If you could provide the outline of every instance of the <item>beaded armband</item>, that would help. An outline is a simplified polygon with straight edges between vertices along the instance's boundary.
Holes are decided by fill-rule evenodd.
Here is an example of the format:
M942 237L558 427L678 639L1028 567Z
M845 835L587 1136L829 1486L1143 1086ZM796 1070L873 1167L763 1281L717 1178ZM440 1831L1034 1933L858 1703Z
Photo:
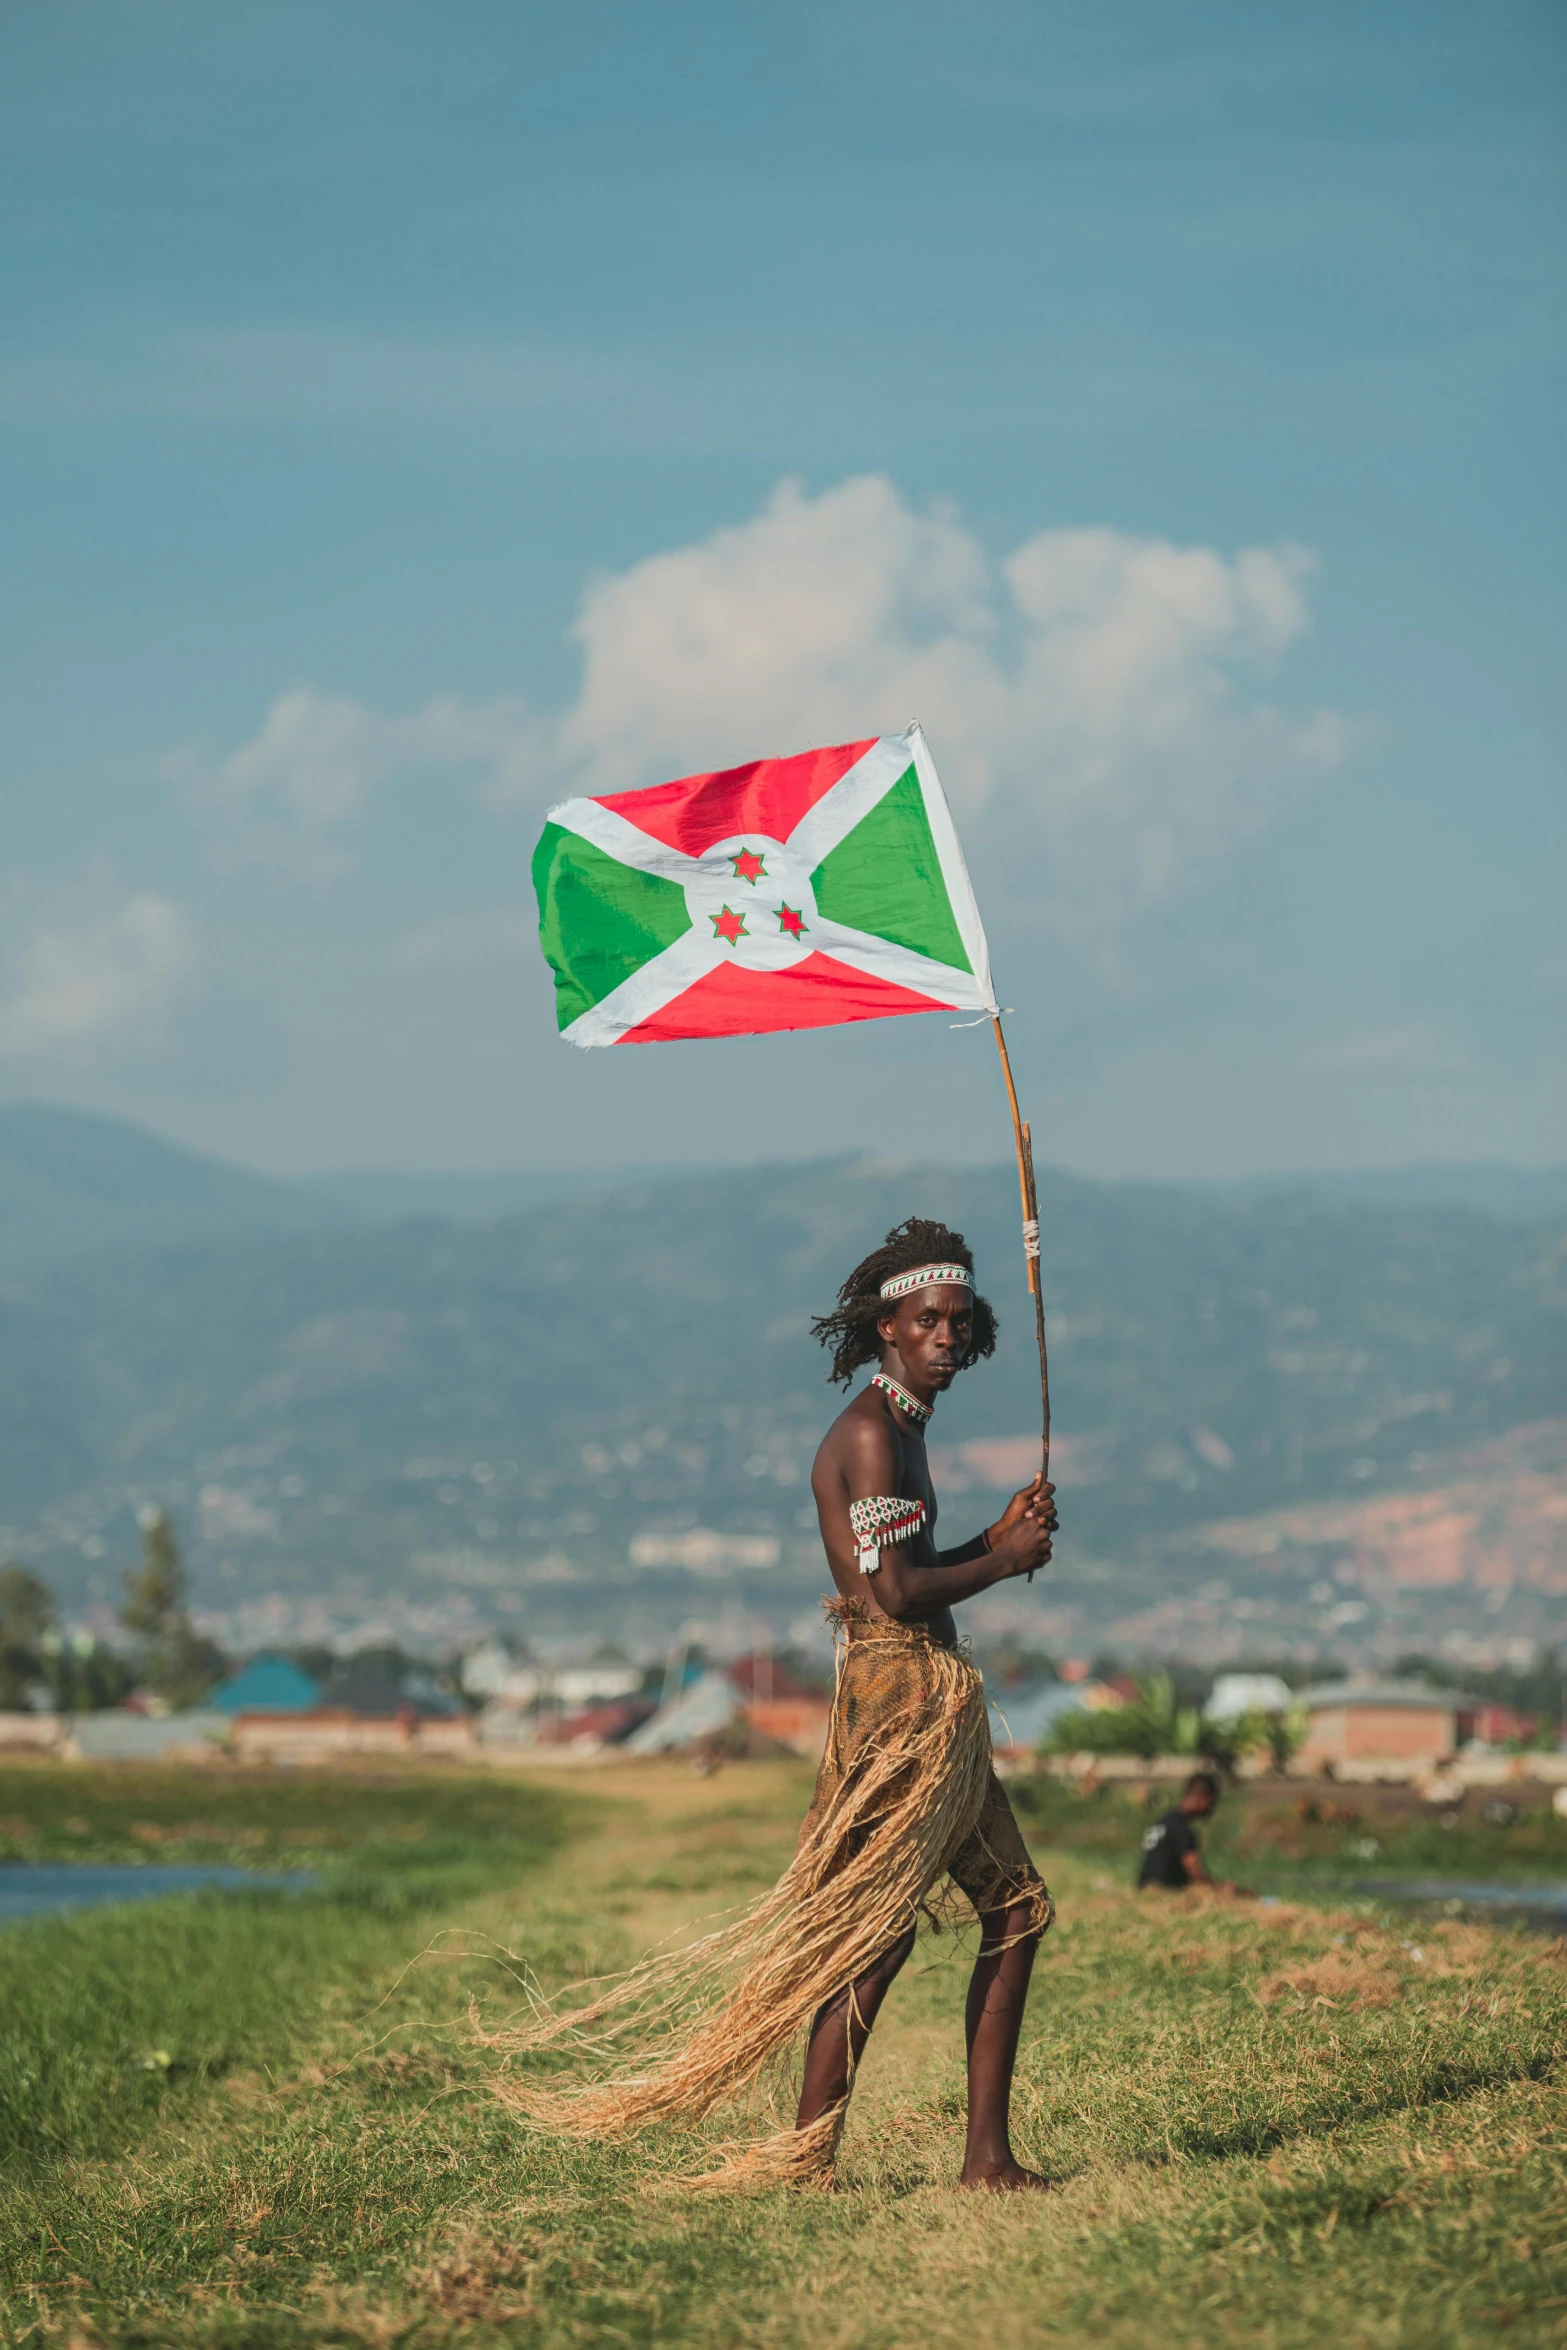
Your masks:
M850 1502L851 1528L855 1537L860 1572L869 1576L879 1571L881 1548L910 1540L923 1529L927 1519L923 1502L897 1497L880 1496Z

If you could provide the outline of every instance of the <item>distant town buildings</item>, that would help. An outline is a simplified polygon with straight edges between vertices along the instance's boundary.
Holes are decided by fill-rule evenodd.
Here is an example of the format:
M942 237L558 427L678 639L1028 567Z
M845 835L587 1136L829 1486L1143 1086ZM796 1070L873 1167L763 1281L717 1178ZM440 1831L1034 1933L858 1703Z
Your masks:
M321 1684L284 1654L263 1654L252 1658L225 1684L213 1694L212 1710L231 1718L250 1712L290 1714L308 1712L321 1702Z
M1289 1686L1276 1673L1222 1673L1216 1680L1202 1710L1208 1721L1226 1724L1234 1722L1247 1714L1288 1715L1296 1702Z
M1309 1724L1295 1759L1297 1769L1341 1776L1372 1775L1385 1766L1432 1768L1455 1757L1471 1734L1479 1700L1413 1680L1368 1680L1327 1684L1302 1692L1300 1702Z

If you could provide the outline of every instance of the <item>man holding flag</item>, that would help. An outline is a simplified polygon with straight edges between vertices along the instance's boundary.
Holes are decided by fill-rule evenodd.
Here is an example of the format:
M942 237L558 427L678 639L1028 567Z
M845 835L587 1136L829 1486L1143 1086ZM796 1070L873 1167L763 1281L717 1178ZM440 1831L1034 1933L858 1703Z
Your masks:
M1007 2131L1010 2085L1029 1972L1053 1909L994 1773L982 1682L957 1648L952 1604L1048 1561L1056 1520L1048 1470L1048 1385L1042 1471L992 1526L958 1549L938 1554L923 1429L956 1373L995 1348L995 1322L960 1234L911 1219L851 1275L816 1333L834 1348L833 1378L878 1367L823 1440L812 1477L843 1645L824 1766L794 1860L775 1888L733 1922L684 1949L654 1955L586 2004L546 2011L497 2043L521 2055L591 2030L595 2045L635 2060L582 2089L553 2089L513 2075L502 2092L535 2120L584 2136L701 2116L754 2084L805 2038L806 2071L795 2129L730 2152L708 2185L830 2178L854 2070L882 1998L912 1946L918 1916L950 1875L981 1917L981 1947L969 1996L970 2116L963 2184L1007 2189L1047 2183L1014 2160ZM553 809L533 861L543 944L555 976L558 1025L573 1043L599 1045L747 1034L946 1009L998 1018L982 926L936 770L919 729ZM1031 1160L1013 1097L1027 1252L1044 1364Z
M812 1480L824 1545L839 1597L831 1607L843 1644L827 1747L801 1850L866 1776L882 1791L852 1843L874 1858L888 1927L907 1917L875 1965L824 2003L812 2026L797 2126L804 2133L842 2115L860 2056L886 1991L914 1945L916 1917L944 1873L968 1899L981 1922L981 1943L968 1998L969 2111L963 2185L1038 2188L1047 2182L1015 2161L1007 2128L1011 2080L1034 1952L1054 1912L993 1769L982 1681L958 1651L952 1606L1049 1560L1056 1521L1053 1488L1040 1477L1012 1499L1000 1520L958 1548L938 1552L933 1539L937 1510L923 1439L937 1402L960 1372L995 1349L996 1317L974 1285L972 1256L960 1233L911 1217L847 1278L834 1312L815 1323L817 1337L833 1347L832 1378L846 1385L864 1364L878 1364L871 1381L834 1422L816 1456Z

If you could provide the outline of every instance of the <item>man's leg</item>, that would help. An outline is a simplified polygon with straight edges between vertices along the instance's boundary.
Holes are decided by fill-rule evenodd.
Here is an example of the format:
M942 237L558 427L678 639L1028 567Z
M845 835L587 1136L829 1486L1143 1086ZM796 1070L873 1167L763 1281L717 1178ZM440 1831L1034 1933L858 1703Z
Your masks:
M968 2129L961 2185L990 2188L1045 2188L1049 2181L1015 2161L1009 2137L1010 2093L1020 2030L1035 1954L1042 1935L1036 1905L1025 1902L981 1915L981 1946L969 1988L966 2015L968 2058Z
M823 2006L814 2019L806 2060L796 2127L805 2130L847 2097L853 2068L859 2062L884 1996L913 1948L916 1932L911 1928L854 1986Z

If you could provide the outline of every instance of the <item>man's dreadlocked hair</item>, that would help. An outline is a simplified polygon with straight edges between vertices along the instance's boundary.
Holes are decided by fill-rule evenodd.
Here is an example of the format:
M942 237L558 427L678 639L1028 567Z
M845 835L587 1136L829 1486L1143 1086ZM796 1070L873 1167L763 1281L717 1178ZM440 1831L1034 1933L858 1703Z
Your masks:
M957 1263L972 1273L973 1256L962 1235L937 1222L911 1217L888 1234L885 1243L860 1263L841 1287L835 1312L812 1320L813 1334L833 1351L829 1380L846 1385L862 1365L880 1362L881 1342L876 1325L897 1307L880 1299L881 1283L928 1264ZM997 1333L997 1320L987 1299L974 1295L971 1343L960 1369L994 1353Z

